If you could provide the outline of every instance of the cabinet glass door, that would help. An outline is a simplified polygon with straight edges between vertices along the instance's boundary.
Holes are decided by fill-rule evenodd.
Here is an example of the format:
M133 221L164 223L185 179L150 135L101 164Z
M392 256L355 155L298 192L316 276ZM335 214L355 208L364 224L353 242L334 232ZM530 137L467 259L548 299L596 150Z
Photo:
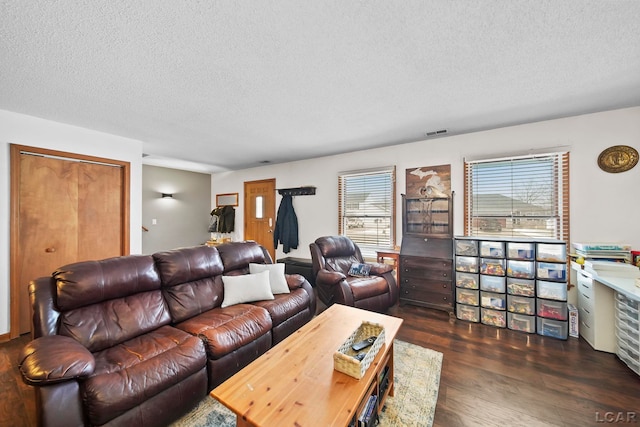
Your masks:
M449 199L406 199L406 228L405 232L409 233L424 234L439 234L446 235L450 234L449 213Z

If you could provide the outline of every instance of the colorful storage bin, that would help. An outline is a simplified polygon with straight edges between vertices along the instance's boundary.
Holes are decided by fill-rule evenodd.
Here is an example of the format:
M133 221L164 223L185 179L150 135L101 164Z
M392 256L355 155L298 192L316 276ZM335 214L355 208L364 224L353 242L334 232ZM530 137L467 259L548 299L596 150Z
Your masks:
M479 275L471 273L457 272L456 275L456 287L470 289L479 289Z

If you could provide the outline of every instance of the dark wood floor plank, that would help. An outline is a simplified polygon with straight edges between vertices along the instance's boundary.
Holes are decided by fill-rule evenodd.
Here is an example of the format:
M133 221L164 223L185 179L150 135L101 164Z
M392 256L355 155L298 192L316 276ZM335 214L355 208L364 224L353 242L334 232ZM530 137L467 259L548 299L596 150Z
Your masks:
M20 349L28 340L28 335L19 339L0 345L0 426L26 427L35 425L35 396L31 395L26 397L22 394L23 387L29 387L23 383L19 374L18 366L18 353Z
M529 405L523 405L519 407L506 407L493 400L493 397L488 392L485 399L483 395L470 395L464 390L460 390L453 387L447 387L447 407L456 408L463 413L468 415L478 425L513 426L521 425L532 426L561 426L558 414L554 413L553 408L552 411L538 411L532 412Z

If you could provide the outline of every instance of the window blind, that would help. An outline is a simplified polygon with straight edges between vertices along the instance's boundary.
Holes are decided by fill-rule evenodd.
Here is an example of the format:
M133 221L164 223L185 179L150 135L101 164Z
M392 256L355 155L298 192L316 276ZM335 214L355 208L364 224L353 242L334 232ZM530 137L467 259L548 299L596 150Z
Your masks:
M395 166L372 170L340 173L338 185L339 199L339 234L347 236L359 246L364 255L375 256L375 249L386 249L393 248L395 244Z
M482 236L552 238L569 241L569 152L562 152L500 159L465 162L465 234L471 236Z

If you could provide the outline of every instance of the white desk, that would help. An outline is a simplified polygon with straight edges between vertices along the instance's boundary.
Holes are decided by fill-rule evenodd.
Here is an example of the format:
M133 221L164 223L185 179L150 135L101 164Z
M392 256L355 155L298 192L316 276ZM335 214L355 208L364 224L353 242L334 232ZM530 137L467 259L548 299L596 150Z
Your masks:
M579 318L580 324L580 334L594 349L615 354L635 372L640 376L640 289L635 284L635 278L640 276L640 270L633 270L619 275L615 273L586 271L574 266L577 273Z
M609 276L601 273L594 277L595 280L632 300L640 302L640 287L635 286L635 278L623 277Z
M610 288L598 282L591 273L584 270L578 270L577 275L578 306L579 316L579 334L596 350L612 353L616 352L615 319L614 309L615 307L615 292Z

